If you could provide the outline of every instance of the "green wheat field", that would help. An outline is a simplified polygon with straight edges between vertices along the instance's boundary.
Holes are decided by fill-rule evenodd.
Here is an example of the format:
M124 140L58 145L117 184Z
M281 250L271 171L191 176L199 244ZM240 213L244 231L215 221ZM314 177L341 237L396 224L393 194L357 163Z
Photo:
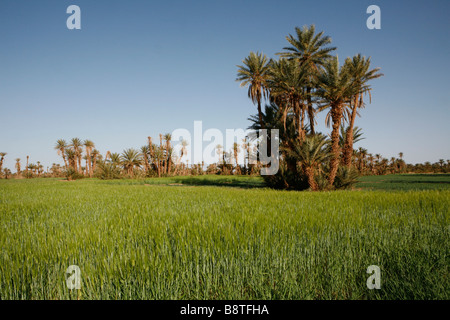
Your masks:
M320 299L449 299L449 234L450 175L397 175L391 176L363 177L354 190L327 192L298 192L276 191L265 188L262 178L208 176L106 181L91 179L70 182L56 179L0 180L0 299ZM78 265L81 271L81 289L72 291L67 288L65 271L69 265ZM381 268L381 289L369 290L365 284L369 275L366 271L371 264Z

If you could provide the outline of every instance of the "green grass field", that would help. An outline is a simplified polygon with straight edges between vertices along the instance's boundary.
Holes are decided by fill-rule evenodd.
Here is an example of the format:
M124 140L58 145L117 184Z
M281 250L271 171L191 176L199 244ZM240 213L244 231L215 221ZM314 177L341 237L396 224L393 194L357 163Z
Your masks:
M300 299L449 299L449 206L450 202L449 175L414 177L396 176L364 177L354 191L320 192L316 193L276 191L265 188L261 178L237 177L192 177L104 181L92 179L69 182L56 179L0 180L0 299ZM82 287L78 292L67 290L64 271L70 265L78 265L81 270ZM366 285L369 265L378 265L381 269L381 290L369 290Z

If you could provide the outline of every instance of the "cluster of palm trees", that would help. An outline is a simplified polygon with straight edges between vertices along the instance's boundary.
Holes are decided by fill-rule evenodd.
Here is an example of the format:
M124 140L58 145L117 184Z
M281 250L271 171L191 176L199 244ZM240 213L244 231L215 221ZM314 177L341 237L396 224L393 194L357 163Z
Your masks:
M352 58L347 58L342 66L339 62L338 57L331 54L337 48L330 46L331 38L322 32L316 33L315 25L294 28L296 34L286 37L289 44L278 55L279 59L270 59L262 53L251 52L238 67L237 81L243 86L248 88L248 96L257 107L257 115L250 118L253 122L252 129L279 129L282 148L282 160L290 174L304 176L312 190L318 190L317 179L327 178L329 188L333 186L339 166L350 168L352 164L355 120L361 108L365 106L364 97L371 94L370 80L380 77L379 68L370 69L371 59L358 54ZM326 119L327 125L332 127L329 141L323 134L316 132L316 114L324 110L328 111ZM346 121L345 140L340 144L340 127ZM261 106L263 98L269 102L263 113ZM285 181L286 187L289 188L289 182ZM315 176L321 174L320 178Z
M57 140L54 148L63 159L65 169L71 176L75 175L79 175L92 177L95 170L97 161L100 155L99 151L95 149L95 144L90 140L82 140L78 138L72 138L68 144L64 139ZM81 166L85 160L85 167Z
M148 137L148 142L138 150L133 148L126 149L121 153L113 153L107 151L104 158L95 147L95 144L90 140L82 140L78 138L71 139L69 144L64 139L59 139L56 143L55 148L64 161L64 171L60 166L53 164L51 170L53 175L59 175L63 173L72 179L97 176L103 178L107 178L155 176L179 175L192 173L192 169L198 170L198 168L189 168L187 164L181 163L182 158L187 155L187 142L183 140L180 157L173 155L173 148L171 142L171 134L159 135L160 145L153 143L152 137ZM173 159L176 159L175 164Z

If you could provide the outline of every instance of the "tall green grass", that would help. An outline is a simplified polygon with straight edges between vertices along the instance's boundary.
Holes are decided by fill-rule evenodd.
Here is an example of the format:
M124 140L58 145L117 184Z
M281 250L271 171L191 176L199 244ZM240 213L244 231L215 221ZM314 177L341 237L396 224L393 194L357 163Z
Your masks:
M347 191L317 193L276 191L263 188L251 189L205 186L166 186L85 180L72 182L37 179L0 181L0 299L391 299L449 299L449 214L450 191L411 191L407 192ZM82 287L79 293L68 291L65 281L65 270L70 265L77 265L81 268ZM381 269L381 290L367 290L368 265L378 265Z

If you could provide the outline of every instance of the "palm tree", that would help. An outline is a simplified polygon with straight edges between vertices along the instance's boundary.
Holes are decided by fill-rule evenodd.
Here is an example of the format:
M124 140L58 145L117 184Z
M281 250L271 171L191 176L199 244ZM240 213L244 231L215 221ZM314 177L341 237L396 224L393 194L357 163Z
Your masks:
M183 139L181 143L182 147L180 153L180 157L177 158L177 162L175 167L174 174L172 175L176 175L177 171L178 170L179 170L180 165L182 157L185 155L187 155L187 148L188 142L187 141Z
M93 176L92 161L91 151L95 148L95 144L90 140L85 140L83 144L85 146L87 161L87 170L91 178Z
M242 143L241 147L244 152L244 166L245 174L248 174L249 172L250 150L251 148L249 139L247 138L249 137L245 137L242 141ZM245 163L245 152L246 154L247 161Z
M308 74L305 68L298 65L298 63L293 60L280 59L279 61L272 61L270 69L270 78L267 83L270 89L270 94L276 104L282 108L284 130L286 130L286 121L289 111L291 111L293 115L294 127L297 126L298 137L301 143L306 134L304 123L305 115L305 111L307 111L307 95L304 88L307 83Z
M65 151L65 155L67 158L68 162L68 166L74 170L77 171L77 167L76 154L74 150L70 148L66 148Z
M75 156L76 160L78 163L78 168L74 168L80 173L81 173L81 164L82 154L82 150L81 146L83 145L82 141L78 138L73 138L72 137L70 146L71 146Z
M165 144L165 148L166 156L165 155L166 160L165 173L170 173L171 169L171 154L172 150L171 145L171 139L172 137L170 133L168 133L164 135Z
M327 60L331 57L330 52L335 50L335 47L325 47L331 43L331 38L328 36L324 36L324 32L315 33L315 25L308 26L310 27L304 26L301 29L297 27L295 28L296 36L289 35L286 39L291 46L283 48L285 51L277 54L283 57L294 60L302 67L306 69L309 74L308 82L306 86L307 102L307 109L310 125L311 134L315 133L314 127L315 125L315 119L314 121L315 112L312 101L312 91L316 84L317 78L321 69L325 64Z
M0 172L1 172L4 160L4 157L8 154L5 152L0 152Z
M239 175L241 172L240 173L240 168L238 162L238 155L240 150L239 145L237 142L234 142L233 147L233 153L236 165L236 167L235 174Z
M110 153L110 162L116 165L120 165L121 163L121 157L119 153Z
M96 149L94 149L93 151L92 149L91 155L93 164L92 171L95 172L97 164L97 160L100 158L101 158L100 152Z
M130 148L125 150L124 150L121 156L121 162L124 169L125 170L126 170L128 175L133 176L133 171L135 167L140 167L140 166L142 162L142 156L140 152L134 149Z
M330 142L324 135L319 134L306 137L302 144L296 142L294 148L287 148L287 154L292 157L298 160L301 164L302 168L305 173L307 177L309 186L312 191L317 191L318 187L317 183L315 179L315 173L317 168L323 163L329 160L331 155L329 151L329 144Z
M350 97L352 97L355 91L348 73L345 69L339 66L339 62L337 57L329 60L325 65L325 70L317 77L320 83L320 87L318 93L321 98L323 104L320 108L330 108L330 113L332 121L331 146L333 156L330 162L330 173L328 179L330 185L333 185L336 175L339 163L340 154L339 139L339 130L345 106L349 103Z
M150 170L150 166L149 162L148 157L150 153L149 147L146 145L145 145L140 148L140 150L141 154L144 161L145 169L146 173L148 174Z
M27 154L27 160L26 171L28 174L28 167L29 161L29 157Z
M20 158L16 158L15 161L16 161L15 168L16 166L17 175L20 175L21 173L21 166L20 162L21 160Z
M252 101L253 103L257 103L258 109L258 113L260 124L263 129L265 128L262 118L261 103L262 98L267 96L268 92L267 85L267 81L269 78L269 68L268 59L263 53L258 53L250 52L249 56L243 60L243 66L238 65L238 75L236 80L241 82L240 86L243 87L248 86L248 96Z
M371 86L366 83L370 80L383 76L383 74L379 73L380 68L377 68L370 70L371 57L367 58L359 54L351 58L347 58L344 65L344 69L349 73L355 89L353 96L351 97L349 107L351 114L349 121L349 126L347 130L346 139L343 154L343 162L348 168L351 164L351 158L353 147L353 130L355 119L359 109L364 107L363 95L369 93L370 97Z
M219 156L219 162L221 158L223 162L223 146L219 144L217 145L216 146L216 150L218 151L216 151Z
M63 159L65 164L65 165L66 170L68 166L67 162L66 155L65 151L68 146L66 141L63 139L62 139L57 140L55 147L53 148L58 151L58 155L62 156Z

